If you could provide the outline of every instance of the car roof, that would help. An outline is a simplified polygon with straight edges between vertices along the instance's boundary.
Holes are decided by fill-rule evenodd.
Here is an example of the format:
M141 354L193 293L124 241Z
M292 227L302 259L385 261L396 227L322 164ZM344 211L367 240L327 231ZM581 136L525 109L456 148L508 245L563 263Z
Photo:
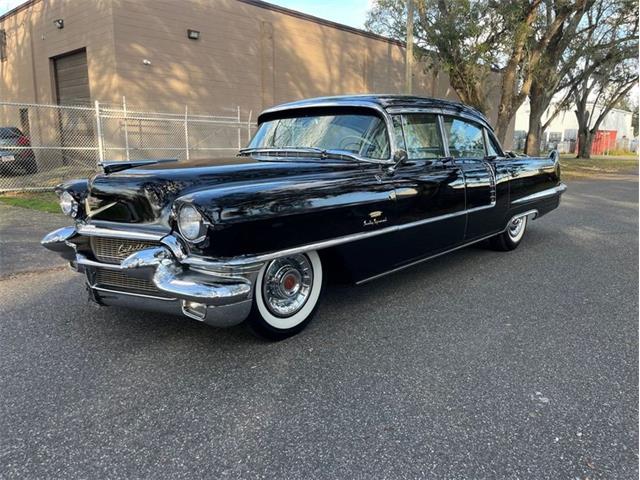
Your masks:
M296 109L347 106L371 108L387 111L397 111L415 109L437 109L454 113L460 113L478 120L489 125L487 118L480 112L474 108L456 101L411 95L391 94L363 94L359 95L352 95L330 96L311 98L277 105L262 112L258 118L259 124L265 117L269 117L275 113Z
M23 133L16 127L0 127L0 138L11 138L20 136Z

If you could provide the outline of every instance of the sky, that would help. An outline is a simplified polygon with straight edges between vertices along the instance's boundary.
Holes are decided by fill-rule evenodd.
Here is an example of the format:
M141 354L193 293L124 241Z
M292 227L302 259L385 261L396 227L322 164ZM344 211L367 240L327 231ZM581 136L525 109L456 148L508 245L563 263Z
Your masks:
M371 7L373 0L267 0L271 3L284 7L296 10L322 18L345 24L357 28L363 28L367 12ZM0 0L0 15L20 4L25 0Z

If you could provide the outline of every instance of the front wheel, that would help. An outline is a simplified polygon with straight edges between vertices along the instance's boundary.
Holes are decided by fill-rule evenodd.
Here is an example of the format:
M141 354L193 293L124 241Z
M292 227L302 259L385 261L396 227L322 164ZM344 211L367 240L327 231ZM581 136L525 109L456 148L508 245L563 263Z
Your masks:
M282 340L298 333L308 325L316 311L323 286L323 273L321 261L317 252L313 251L305 254L297 254L275 259L263 266L258 275L256 280L253 304L251 312L247 320L247 325L253 333L263 338L274 341Z
M518 247L525 233L528 221L528 216L523 216L521 217L517 217L512 219L504 232L490 239L491 247L499 251L508 251L513 250Z

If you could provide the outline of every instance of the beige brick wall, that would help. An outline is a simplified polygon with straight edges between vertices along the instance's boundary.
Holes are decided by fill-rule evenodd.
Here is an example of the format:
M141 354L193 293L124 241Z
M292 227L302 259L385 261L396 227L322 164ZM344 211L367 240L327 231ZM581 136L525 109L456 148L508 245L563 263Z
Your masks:
M103 102L120 103L124 94L130 107L180 112L188 104L190 111L220 114L240 106L244 112L253 111L254 118L260 110L274 104L312 96L355 93L398 93L403 90L404 50L399 44L343 30L315 21L234 0L36 0L20 11L0 20L0 28L6 29L8 60L0 63L0 100L55 103L51 57L86 47L91 97ZM416 65L414 73L414 94L456 99L445 74L424 73L421 65ZM200 30L201 38L196 41L187 39L187 29ZM64 19L65 29L57 30L52 21L57 18Z
M117 78L115 70L115 60L111 0L88 1L82 0L44 0L35 2L30 6L0 21L0 29L6 30L7 42L7 60L0 63L0 99L10 101L45 103L55 103L55 95L51 58L81 48L86 48L87 54L91 93L93 98L111 98L112 93L117 87ZM65 29L57 30L52 21L57 18L64 19Z
M244 110L250 109L255 112L274 104L314 96L354 93L398 93L402 91L404 72L404 49L397 44L360 35L235 0L191 0L184 2L169 0L113 0L117 68L121 92L137 103L147 104L155 102L178 108L187 103L208 112L217 107L238 105ZM418 65L415 74L416 93L456 98L443 74L434 85L433 75L424 75ZM187 40L186 33L189 28L201 31L201 38L197 41ZM151 60L151 65L143 65L143 59Z

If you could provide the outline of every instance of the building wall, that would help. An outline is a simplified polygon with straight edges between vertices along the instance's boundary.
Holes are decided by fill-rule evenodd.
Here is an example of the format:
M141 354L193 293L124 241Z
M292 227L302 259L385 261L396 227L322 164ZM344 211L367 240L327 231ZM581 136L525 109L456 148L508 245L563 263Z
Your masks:
M605 118L600 126L600 130L612 130L617 132L617 139L627 138L629 139L633 138L632 119L632 112L618 109L613 109ZM547 136L554 133L562 135L560 141L571 140L576 139L573 132L577 132L578 124L576 116L572 108L561 112L553 119L550 125L545 132ZM529 123L530 106L528 100L518 110L515 121L515 131L520 132L527 132ZM543 117L544 122L552 112L554 107L550 107ZM594 109L594 117L598 116L602 110L599 106ZM589 109L593 109L593 104L589 104Z
M5 29L7 40L7 60L0 63L0 99L7 101L43 103L56 103L51 58L81 48L86 48L87 54L91 94L93 98L110 98L112 93L117 87L117 79L115 69L115 58L111 0L46 0L30 2L27 7L0 20L0 29ZM52 22L58 18L64 19L64 29L57 29Z
M130 107L147 110L182 112L187 104L190 112L220 114L230 112L239 106L245 114L252 110L253 118L263 109L275 104L313 96L355 93L401 93L403 86L405 52L402 44L310 18L251 0L33 0L16 12L0 17L0 29L6 29L8 60L0 63L0 100L21 102L52 103L56 102L51 57L86 47L91 98L102 102L120 104L124 95ZM445 73L425 73L422 64L414 67L414 94L457 99ZM199 30L202 36L196 41L187 39L187 29ZM490 84L492 105L497 104L497 81ZM65 27L59 31L52 23L62 17ZM495 120L495 112L489 112L489 117Z
M238 105L244 110L256 112L275 104L313 96L371 92L400 93L403 87L404 65L404 49L399 43L376 39L235 0L191 0L181 3L170 0L114 0L114 24L117 66L121 93L138 103L147 104L159 102L170 107L181 108L186 104L205 111ZM457 99L444 75L435 81L418 66L415 73L416 93ZM197 42L186 38L187 28L201 31L201 38ZM143 65L145 58L152 65Z

